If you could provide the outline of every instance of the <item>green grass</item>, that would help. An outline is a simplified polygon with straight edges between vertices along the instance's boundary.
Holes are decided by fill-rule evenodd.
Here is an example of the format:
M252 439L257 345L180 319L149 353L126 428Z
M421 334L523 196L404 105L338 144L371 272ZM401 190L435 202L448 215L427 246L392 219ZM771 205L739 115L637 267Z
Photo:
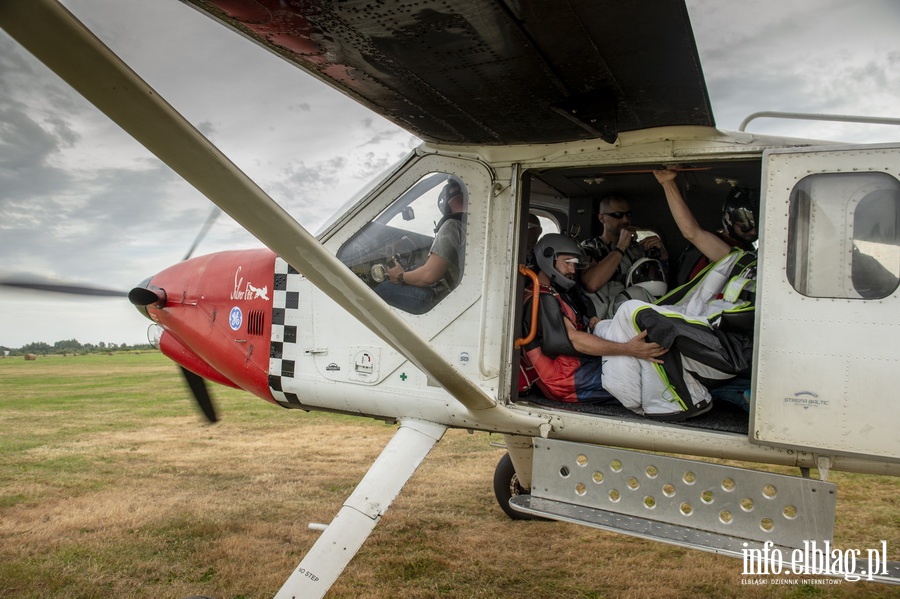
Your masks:
M286 410L239 391L211 386L223 422L207 426L186 391L177 368L157 352L135 354L41 357L36 362L0 358L0 599L153 599L208 595L224 599L259 599L272 597L318 536L306 529L309 522L329 522L396 428L361 418ZM558 522L511 522L494 501L490 477L503 451L490 446L488 435L449 431L406 487L328 596L332 598L610 598L754 597L777 598L898 596L897 588L861 582L828 587L810 585L749 588L740 584L741 561ZM848 547L869 547L886 538L892 560L900 543L900 482L897 478L833 473L840 490L836 540Z

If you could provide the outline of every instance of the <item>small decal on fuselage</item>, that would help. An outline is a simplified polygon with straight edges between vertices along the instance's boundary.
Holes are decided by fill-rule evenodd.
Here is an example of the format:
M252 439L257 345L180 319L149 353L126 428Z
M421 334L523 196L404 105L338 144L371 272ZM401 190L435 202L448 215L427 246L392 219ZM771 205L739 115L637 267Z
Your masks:
M234 287L230 299L235 300L240 300L249 301L257 298L261 298L267 301L269 300L268 293L268 287L266 286L260 288L254 286L248 281L245 286L243 279L240 275L243 268L239 266L235 272L234 281Z
M801 391L793 394L793 397L784 397L784 404L798 406L808 410L811 407L830 406L830 401L825 399L820 399L817 393L810 391Z
M241 327L243 319L242 310L236 306L231 309L229 316L229 324L232 330L237 331Z

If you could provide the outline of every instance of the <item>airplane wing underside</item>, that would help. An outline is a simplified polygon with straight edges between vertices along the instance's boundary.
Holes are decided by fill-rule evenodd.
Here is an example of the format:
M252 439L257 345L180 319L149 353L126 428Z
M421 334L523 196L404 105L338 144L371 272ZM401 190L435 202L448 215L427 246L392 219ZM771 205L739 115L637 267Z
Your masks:
M619 132L666 125L715 125L686 7L676 0L568 0L562 3L539 0L419 0L413 2L358 0L305 0L294 2L275 0L183 0L231 26L421 138L436 142L490 145L557 142L596 138L614 142Z

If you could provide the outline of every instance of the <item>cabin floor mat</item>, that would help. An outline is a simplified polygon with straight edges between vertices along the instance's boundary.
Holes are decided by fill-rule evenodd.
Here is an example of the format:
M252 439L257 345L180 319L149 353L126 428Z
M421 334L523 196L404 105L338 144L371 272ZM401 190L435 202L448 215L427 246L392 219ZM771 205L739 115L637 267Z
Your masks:
M715 403L711 410L701 415L676 423L682 426L742 434L748 434L749 428L749 414L737 406L729 403L720 401ZM541 407L604 416L610 416L651 421L651 419L636 414L615 401L610 401L598 403L568 403L551 400L536 394L521 397L519 401L524 401Z

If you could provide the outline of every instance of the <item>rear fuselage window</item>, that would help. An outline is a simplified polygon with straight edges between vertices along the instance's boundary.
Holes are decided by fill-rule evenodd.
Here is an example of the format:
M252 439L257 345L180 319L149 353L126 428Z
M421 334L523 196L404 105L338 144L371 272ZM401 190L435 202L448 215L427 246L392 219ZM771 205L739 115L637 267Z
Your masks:
M809 297L863 299L881 299L895 292L900 281L900 182L884 173L830 173L806 176L792 190L790 202L790 224L788 240L787 274L789 282L800 293Z

